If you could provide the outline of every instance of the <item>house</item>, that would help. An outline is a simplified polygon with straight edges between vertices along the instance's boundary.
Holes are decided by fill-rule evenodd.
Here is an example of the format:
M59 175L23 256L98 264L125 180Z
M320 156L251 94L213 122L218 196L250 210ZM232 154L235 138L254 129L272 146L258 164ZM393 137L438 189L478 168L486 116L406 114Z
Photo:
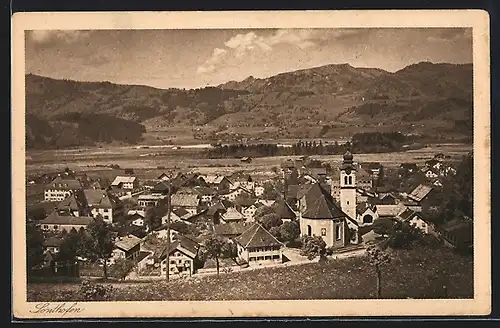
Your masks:
M262 196L264 194L265 188L262 186L255 186L254 191L255 196L258 197Z
M471 220L466 218L456 218L438 227L437 229L440 234L444 239L446 245L456 248L461 249L468 249L472 247L473 243L473 224Z
M199 195L187 194L176 194L178 193L171 195L171 205L173 209L177 209L182 208L194 215L194 214L198 213L199 208L201 199Z
M313 185L307 191L298 201L298 206L300 229L302 235L315 236L321 236L328 247L333 247L337 248L346 246L351 241L357 244L357 233L350 235L350 229L357 229L357 223L345 213L340 208L335 202L329 193L317 183Z
M137 213L138 214L143 217L145 217L145 210L143 209L130 209L127 213L127 214L129 217Z
M241 187L236 187L238 188L234 189L228 193L219 196L223 199L225 199L230 201L234 201L237 197L244 195L243 196L249 197L253 196L251 192Z
M123 237L118 237L118 239L115 243L112 257L116 260L121 259L130 259L134 260L138 257L140 250L140 246L142 239L137 237L133 235L128 235Z
M428 185L420 184L410 192L407 196L409 199L415 201L419 205L423 207L428 207L426 208L438 206L440 202L440 196L436 190L432 187Z
M397 198L393 193L389 192L390 193L380 193L378 198L374 200L377 205L396 205L398 204L398 200Z
M242 162L246 163L250 163L252 162L252 158L250 157L243 157L239 160Z
M111 186L116 188L132 190L138 187L138 179L134 176L117 176L112 183Z
M439 160L436 159L426 160L425 164L427 168L432 168L436 170L439 170L441 168L442 162Z
M402 163L400 166L400 177L404 176L408 174L413 174L417 172L418 172L418 167L416 163Z
M221 215L220 219L222 223L235 222L241 222L245 220L245 216L234 207L231 207L226 210L226 212Z
M171 214L171 220L173 216L174 218L175 219L171 222L175 222L177 220L185 220L194 215L193 213L182 207L181 208L177 208L172 211Z
M154 185L150 192L153 195L160 195L158 196L166 195L164 196L168 195L169 188L168 184L162 181Z
M102 217L104 221L108 223L112 223L123 217L124 213L124 208L122 202L116 197L110 193L104 190L96 189L86 189L83 191L87 202L88 206L90 210L91 214L94 218L98 215Z
M252 226L252 223L247 222L243 222L239 221L241 222L230 222L228 223L215 225L214 229L216 234L217 235L224 238L229 239L233 239L239 236L249 228Z
M419 229L426 234L431 234L437 236L436 230L433 224L429 222L423 217L421 213L412 210L408 208L402 212L398 214L396 218L407 222L411 225Z
M63 200L74 192L82 189L82 185L79 181L75 179L71 179L63 178L59 176L55 178L52 182L45 187L44 192L44 201L52 201L54 202Z
M60 215L66 215L78 217L81 216L89 216L90 212L85 196L82 190L77 190L56 205L56 209Z
M159 256L161 275L165 276L167 272L167 265L166 261L167 253L169 256L169 275L173 275L177 274L182 275L191 275L195 273L198 268L198 254L200 245L194 241L184 236L179 234L177 240L170 244L170 248L165 247Z
M295 212L291 207L285 200L281 199L280 198L273 206L276 214L279 215L283 222L291 221L295 221L297 216Z
M426 177L426 178L431 179L436 178L440 175L439 174L435 169L431 168L425 168L423 172Z
M89 186L89 189L96 189L105 190L109 188L110 186L109 180L104 178L99 178L96 180L91 182Z
M256 222L239 236L235 238L235 240L237 247L238 259L251 265L258 265L268 263L282 263L282 248L283 244L280 242L260 224Z
M57 254L60 252L60 248L63 243L63 238L55 236L48 238L44 240L42 244L44 251L45 252L49 252L53 254Z
M90 223L94 221L94 218L85 216L80 216L78 217L66 215L59 215L58 211L54 211L48 216L39 222L39 226L45 231L61 232L65 230L65 231L69 232L73 228L76 230L85 229Z
M368 172L372 177L373 180L376 180L380 178L383 174L383 166L378 162L368 162L370 163L366 163L362 164L362 168Z
M169 181L170 179L169 175L167 173L163 172L157 179L158 180L165 181Z
M435 154L433 158L437 160L441 160L445 159L445 155L442 153L437 153L439 154Z
M379 218L395 218L399 215L398 214L407 209L406 208L403 204L397 204L395 205L377 205L375 206L376 212Z
M363 226L368 226L373 224L379 217L378 213L375 206L371 204L366 202L361 202L363 203L358 203L356 207L358 224L360 227Z
M125 168L124 170L124 174L127 175L133 175L134 173L134 169L132 168Z
M162 239L166 239L168 235L168 225L166 224L164 224L154 230L154 234L156 234L157 238ZM172 229L170 229L170 237L171 241L177 240L176 239L177 235L181 234L176 230Z
M363 167L359 166L356 170L356 183L358 188L366 190L371 190L373 187L373 178L372 174L366 171Z
M154 264L154 260L153 258L154 252L150 251L140 251L138 256L135 259L137 271L141 272L146 269L148 265Z
M120 236L121 237L125 237L129 235L132 235L141 239L145 237L146 237L147 233L145 228L144 227L130 224L128 225L124 225L119 227L116 232L116 236L115 241L119 241Z
M263 206L265 206L256 201L253 201L255 202L248 206L241 206L241 212L244 216L247 221L249 221L253 220L253 217L257 209Z
M442 187L443 186L442 182L438 179L436 179L432 182L432 186L438 187Z
M229 191L231 188L232 183L227 177L219 175L206 175L204 176L200 176L200 180L201 178L205 183L208 186L220 192L223 191Z
M139 195L137 199L137 203L141 208L154 207L158 206L161 204L165 203L166 201L167 196L160 194L156 194L151 193L147 194L143 194Z
M268 200L260 199L257 201L265 206L273 206L271 205L275 204L276 201L274 200Z
M143 227L145 223L145 217L137 213L134 213L130 218L130 224L139 227Z

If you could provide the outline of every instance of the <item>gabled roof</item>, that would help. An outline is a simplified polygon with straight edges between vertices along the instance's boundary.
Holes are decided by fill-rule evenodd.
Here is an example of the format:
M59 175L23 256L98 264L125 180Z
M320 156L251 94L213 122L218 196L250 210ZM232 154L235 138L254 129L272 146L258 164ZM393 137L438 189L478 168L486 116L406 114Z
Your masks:
M372 175L366 171L363 167L359 167L357 170L356 176L356 180L359 181L371 180L372 179Z
M254 223L254 224L239 236L236 240L239 244L245 248L267 247L272 246L280 246L283 244L277 240L273 235L258 223Z
M227 211L222 215L225 221L226 220L240 220L244 218L244 215L238 211L238 210L233 207L231 207L227 209Z
M85 207L86 203L85 195L83 193L79 192L75 192L67 197L63 200L58 203L56 207L60 210L65 210L78 211Z
M318 184L313 184L312 186L304 196L306 209L302 215L302 217L306 218L315 219L333 219L345 217L349 217L340 208L334 201L330 194L322 187Z
M114 180L111 185L113 186L117 186L121 183L133 183L136 179L136 177L134 176L116 176Z
M43 224L50 225L83 225L85 226L89 224L94 221L94 218L90 217L82 217L84 216L76 217L72 216L60 215L56 212L54 211L48 216L44 219L39 222L40 224L45 225Z
M221 211L225 211L226 209L222 203L221 202L217 202L217 203L213 205L208 209L207 214L211 216L215 214L216 212Z
M169 187L166 183L162 182L158 182L151 190L151 192L155 193L158 192L162 193L164 192L168 192Z
M49 185L45 186L50 189L50 188L64 190L77 190L82 188L81 182L75 179L64 179L58 175Z
M376 205L376 210L379 217L396 217L401 211L405 209L405 206L401 204L396 204L398 205Z
M88 205L97 208L115 208L118 204L119 200L114 196L110 194L104 190L94 189L85 189L84 192Z
M415 188L408 196L410 198L418 202L422 201L432 190L433 188L429 186L421 184Z
M204 175L199 178L201 178L208 184L219 184L224 180L226 180L231 183L231 182L227 177L220 175Z
M126 236L120 238L123 238L115 243L115 247L122 250L127 251L131 250L134 247L140 244L142 239L137 237L131 234Z
M190 211L189 213L185 208L181 207L173 210L171 211L176 214L179 218L182 218L187 215L190 215Z
M252 205L256 202L256 199L248 197L238 197L240 198L236 198L234 202L235 204L243 207L248 207Z
M175 241L170 244L170 248L165 247L160 254L159 259L162 260L166 257L167 253L170 254L177 250L194 259L198 252L200 245L196 242L190 239L183 235L178 234Z
M285 200L281 199L276 202L278 203L273 204L273 207L275 207L275 213L284 219L293 219L297 218L295 213L290 206Z
M215 228L215 233L222 236L229 235L240 235L248 229L252 224L245 222L228 222L230 223L216 225Z
M172 206L183 207L195 207L199 205L200 201L200 199L198 195L188 194L173 194L171 198L171 204Z
M365 211L369 209L373 211L375 210L374 206L366 202L359 202L356 207L356 211L358 214L362 214L366 212Z

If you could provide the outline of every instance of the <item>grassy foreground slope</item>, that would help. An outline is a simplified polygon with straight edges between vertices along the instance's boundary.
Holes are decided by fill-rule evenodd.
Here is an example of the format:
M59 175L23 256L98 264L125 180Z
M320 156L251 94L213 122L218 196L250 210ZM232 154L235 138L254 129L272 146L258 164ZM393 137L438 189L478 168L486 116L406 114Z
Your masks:
M376 276L374 270L363 257L338 260L331 260L324 263L314 263L285 267L279 267L224 274L217 276L194 277L186 280L173 280L169 283L162 281L133 284L129 283L115 284L110 301L179 300L237 300L310 299L363 299L376 297ZM472 257L459 255L447 249L431 249L425 248L393 253L394 262L382 269L382 298L473 298L473 270ZM78 292L79 284L57 284L40 283L28 285L28 301L58 301L83 300ZM442 286L447 285L446 293Z

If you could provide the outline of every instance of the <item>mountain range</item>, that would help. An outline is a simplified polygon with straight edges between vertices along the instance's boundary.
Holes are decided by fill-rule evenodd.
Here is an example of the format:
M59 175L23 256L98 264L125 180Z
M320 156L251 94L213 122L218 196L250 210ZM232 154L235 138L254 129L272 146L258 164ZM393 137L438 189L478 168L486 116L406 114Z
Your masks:
M30 74L26 75L26 135L28 148L45 148L87 145L104 142L137 143L152 130L159 129L166 130L179 126L191 127L196 132L194 138L206 140L246 136L253 138L327 138L359 131L397 130L407 133L422 133L440 136L472 136L472 101L473 95L472 64L437 64L421 61L393 73L375 68L355 68L348 64L329 65L283 73L266 78L249 77L242 81L230 81L217 86L195 89L159 89L147 86L114 84L109 82L84 82L54 79Z

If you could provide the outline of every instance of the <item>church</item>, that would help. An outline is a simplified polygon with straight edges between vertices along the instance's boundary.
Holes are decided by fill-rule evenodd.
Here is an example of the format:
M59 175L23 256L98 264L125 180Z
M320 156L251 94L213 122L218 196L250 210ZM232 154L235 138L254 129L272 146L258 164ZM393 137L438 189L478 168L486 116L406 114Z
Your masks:
M302 189L297 196L297 202L298 216L300 224L301 235L317 236L321 236L328 247L340 248L352 244L356 244L359 242L356 206L356 168L353 162L353 155L348 151L344 154L342 164L340 168L340 204L337 203L332 196L319 182Z

